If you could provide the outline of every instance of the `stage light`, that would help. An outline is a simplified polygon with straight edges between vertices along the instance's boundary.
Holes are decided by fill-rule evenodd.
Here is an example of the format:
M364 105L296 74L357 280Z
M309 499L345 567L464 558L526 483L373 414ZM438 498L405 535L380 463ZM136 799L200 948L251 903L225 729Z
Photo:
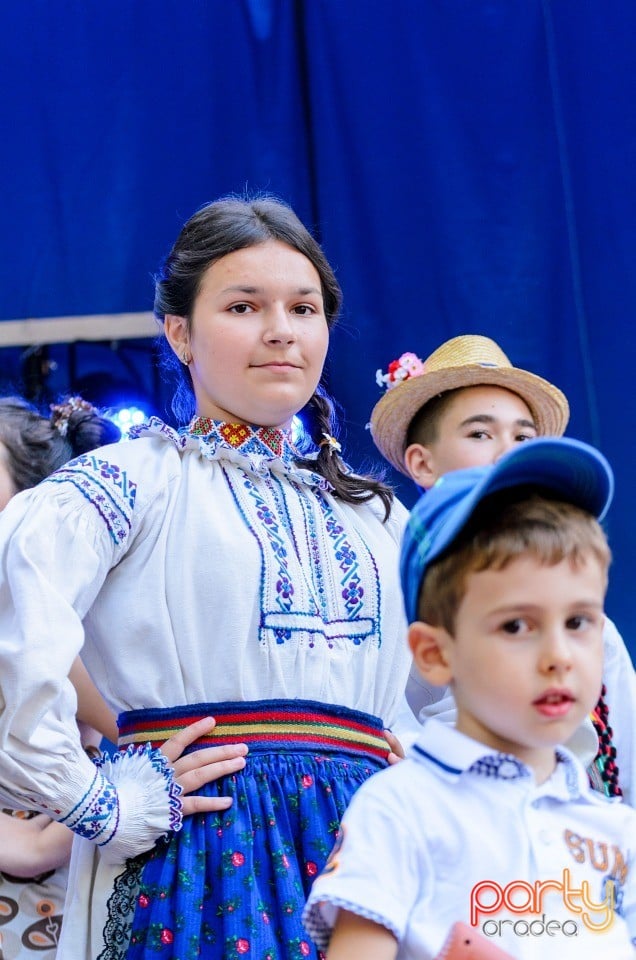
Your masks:
M127 405L114 409L110 409L106 411L107 418L113 421L120 430L123 437L128 436L130 429L134 426L141 424L149 418L150 413L141 407L134 405Z
M123 439L127 437L132 427L147 421L152 415L159 415L156 406L144 390L137 387L132 381L117 377L105 371L99 371L75 380L75 391L101 410L102 415L114 422L121 432Z
M294 445L298 447L302 446L306 436L305 429L302 419L298 416L294 414L291 424L291 438Z

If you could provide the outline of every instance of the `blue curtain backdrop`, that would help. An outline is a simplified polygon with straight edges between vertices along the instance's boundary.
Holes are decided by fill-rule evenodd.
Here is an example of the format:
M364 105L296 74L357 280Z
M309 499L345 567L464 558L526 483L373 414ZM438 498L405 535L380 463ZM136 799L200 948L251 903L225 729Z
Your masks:
M514 361L556 382L571 399L570 435L598 444L616 468L617 494L607 525L615 556L608 607L634 654L636 618L631 601L636 465L631 449L634 414L636 271L630 261L636 249L636 6L629 0L293 0L67 0L26 0L3 5L0 38L2 202L0 206L0 319L150 310L153 274L185 219L202 203L226 192L265 189L285 198L318 234L343 283L345 306L330 358L330 387L343 407L346 450L356 467L379 462L365 426L378 395L374 372L407 349L424 357L447 337L470 331L495 337ZM408 504L416 497L414 488L389 472ZM51 384L65 390L64 351ZM10 354L0 350L4 381Z

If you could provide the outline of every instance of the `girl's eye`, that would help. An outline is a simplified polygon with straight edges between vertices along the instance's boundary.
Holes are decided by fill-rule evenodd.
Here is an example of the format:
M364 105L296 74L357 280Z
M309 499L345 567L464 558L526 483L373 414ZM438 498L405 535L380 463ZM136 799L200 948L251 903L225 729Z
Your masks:
M483 430L474 430L469 433L468 437L480 440L483 439L488 439L490 435L489 435L487 431Z
M536 434L520 434L515 437L515 441L520 443L525 442L532 440L536 438Z
M300 304L293 308L293 312L301 316L308 316L315 313L315 308L308 304Z
M237 303L239 304L234 304L229 308L230 312L240 315L243 315L251 311L252 309L250 305L246 303Z
M567 629L573 631L579 631L589 624L589 618L583 615L576 615L569 618L566 622Z

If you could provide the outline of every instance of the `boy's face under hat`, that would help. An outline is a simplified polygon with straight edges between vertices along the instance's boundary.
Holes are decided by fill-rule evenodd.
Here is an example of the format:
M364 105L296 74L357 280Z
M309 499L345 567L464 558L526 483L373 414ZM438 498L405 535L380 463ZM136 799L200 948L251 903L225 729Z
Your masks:
M400 563L401 582L408 623L418 620L418 601L427 569L455 540L464 528L480 502L487 496L501 490L528 485L552 492L561 499L582 508L601 520L605 515L612 499L614 483L612 470L604 456L594 448L577 440L562 438L542 438L523 444L507 453L495 465L453 471L440 478L434 486L420 498L412 511L403 536Z
M505 388L520 396L530 409L539 435L557 437L563 434L569 418L569 406L565 395L555 386L537 375L513 366L501 348L492 339L477 335L461 335L445 342L423 362L413 354L407 353L390 365L388 374L383 375L378 371L377 380L388 389L372 410L370 425L372 436L376 445L385 458L400 472L409 475L404 461L407 433L414 416L434 397L451 390L480 385L491 385Z

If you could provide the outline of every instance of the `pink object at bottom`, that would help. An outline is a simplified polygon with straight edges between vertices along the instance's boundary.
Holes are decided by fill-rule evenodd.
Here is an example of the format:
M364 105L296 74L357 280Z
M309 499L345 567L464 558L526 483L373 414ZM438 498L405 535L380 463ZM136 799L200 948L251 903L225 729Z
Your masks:
M456 922L451 928L450 932L441 950L434 960L514 960L511 954L507 953L466 923Z

